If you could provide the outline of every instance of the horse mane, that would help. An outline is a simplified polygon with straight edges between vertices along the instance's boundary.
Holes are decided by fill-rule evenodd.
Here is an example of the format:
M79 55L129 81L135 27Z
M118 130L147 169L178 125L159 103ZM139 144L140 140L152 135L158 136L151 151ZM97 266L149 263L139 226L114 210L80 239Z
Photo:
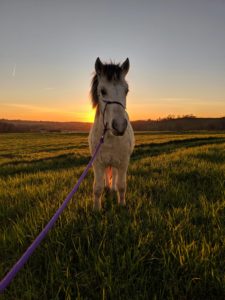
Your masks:
M112 63L107 64L103 64L102 71L101 75L106 77L108 81L110 81L114 80L119 81L121 78L122 69L120 64L115 64L111 62ZM91 92L90 90L92 105L94 109L97 106L99 101L97 89L99 81L98 80L98 76L95 72L91 82Z

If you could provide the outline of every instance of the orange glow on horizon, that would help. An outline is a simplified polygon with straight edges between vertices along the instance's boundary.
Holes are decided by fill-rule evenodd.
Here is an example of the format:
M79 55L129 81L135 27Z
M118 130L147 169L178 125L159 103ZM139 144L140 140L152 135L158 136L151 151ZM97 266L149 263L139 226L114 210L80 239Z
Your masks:
M91 106L90 103L86 103L78 107L62 105L53 107L37 106L25 104L7 103L9 104L0 104L0 119L19 120L47 121L66 122L87 122L94 123L95 111ZM179 116L188 115L193 115L199 117L224 117L225 105L221 102L216 105L212 102L207 105L199 102L195 105L189 105L188 101L184 105L179 105L179 103L170 103L169 105L156 103L139 103L136 101L128 104L127 110L131 121L142 120L165 118L169 115Z

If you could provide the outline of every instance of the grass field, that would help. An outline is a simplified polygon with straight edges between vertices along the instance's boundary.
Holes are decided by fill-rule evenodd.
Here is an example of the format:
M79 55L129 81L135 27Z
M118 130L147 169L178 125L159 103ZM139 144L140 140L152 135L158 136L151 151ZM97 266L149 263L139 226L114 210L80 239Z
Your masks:
M103 209L100 214L92 211L92 190L93 174L91 170L78 192L48 235L16 277L1 299L44 299L171 299L225 299L225 133L136 133L136 147L131 159L128 175L127 208L122 208L117 205L115 195L103 194ZM38 134L0 134L0 277L4 275L22 254L49 220L76 182L89 159L89 152L87 142L87 134L64 133Z

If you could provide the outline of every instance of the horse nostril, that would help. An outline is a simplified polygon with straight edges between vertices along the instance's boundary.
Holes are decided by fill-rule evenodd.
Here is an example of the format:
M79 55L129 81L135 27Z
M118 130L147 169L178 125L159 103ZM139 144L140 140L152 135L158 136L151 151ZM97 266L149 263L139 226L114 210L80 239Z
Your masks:
M119 135L123 135L127 127L128 122L126 121L128 120L124 119L121 122L119 119L119 121L115 119L113 119L112 122L112 127L118 134Z
M113 119L112 122L112 128L116 130L117 132L118 128L118 125L115 119Z

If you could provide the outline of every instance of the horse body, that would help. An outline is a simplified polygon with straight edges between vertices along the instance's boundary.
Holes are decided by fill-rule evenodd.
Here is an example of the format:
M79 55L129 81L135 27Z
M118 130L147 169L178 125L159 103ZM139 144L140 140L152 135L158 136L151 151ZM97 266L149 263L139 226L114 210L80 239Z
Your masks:
M92 102L96 104L97 109L96 110L95 120L89 135L89 146L92 155L93 153L106 126L107 126L107 130L105 134L104 141L100 149L97 157L93 165L95 179L93 187L94 195L94 208L99 209L101 208L101 195L105 184L109 188L118 191L118 202L125 206L126 179L126 175L131 153L132 153L134 146L134 135L132 127L129 121L128 113L124 110L126 103L126 96L124 92L124 88L128 88L124 78L127 72L123 76L123 66L115 65L109 65L117 67L113 70L118 72L117 77L115 77L112 71L111 78L104 74L104 66L110 66L108 65L104 65L100 62L101 66L96 66L96 76L93 78L99 80L95 87L92 81ZM111 105L105 106L108 105L102 101L107 98ZM93 99L93 94L98 95L98 99ZM93 88L97 88L97 91L93 91ZM101 93L104 87L105 92Z

